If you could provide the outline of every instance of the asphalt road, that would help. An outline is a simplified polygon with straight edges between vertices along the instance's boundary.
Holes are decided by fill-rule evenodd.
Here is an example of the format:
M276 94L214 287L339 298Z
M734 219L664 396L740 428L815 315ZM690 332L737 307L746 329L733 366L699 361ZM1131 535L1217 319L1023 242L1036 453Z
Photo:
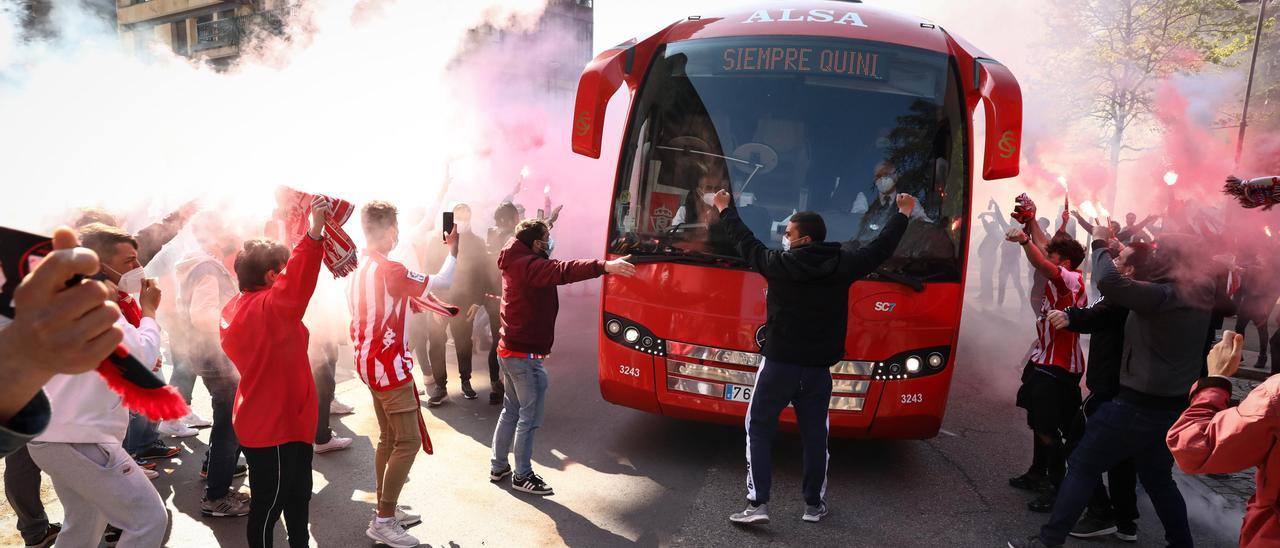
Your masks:
M581 297L564 299L555 352L546 364L551 379L544 426L537 434L534 467L557 491L547 498L527 496L487 482L488 448L499 407L488 405L483 356L476 355L478 400L462 400L455 379L450 385L451 401L426 413L436 453L418 458L401 501L424 513L426 521L410 530L429 546L615 546L619 545L746 546L1001 546L1010 537L1034 534L1045 517L1024 510L1030 496L1006 486L1006 478L1023 471L1030 457L1023 413L1012 405L1017 360L1030 342L1030 326L1007 311L967 310L958 368L941 436L926 441L833 441L828 496L832 514L818 525L801 522L799 441L793 434L782 434L775 447L775 483L771 525L741 529L725 519L745 503L742 429L669 419L607 404L599 396L595 371L595 300ZM373 510L373 446L377 431L367 391L357 379L339 384L339 399L358 408L356 414L334 419L339 434L356 437L351 449L315 457L315 488L310 514L313 546L370 546L363 533ZM199 463L208 432L181 442L184 450L155 483L171 512L170 546L244 546L244 518L204 519L199 514ZM1199 545L1234 546L1232 524L1193 503L1191 513ZM1142 496L1139 546L1163 546L1162 529ZM0 544L16 544L11 511L0 507ZM207 397L198 384L196 406L208 417ZM1127 545L1113 541L1069 542L1073 546ZM50 491L50 512L56 520L62 514Z

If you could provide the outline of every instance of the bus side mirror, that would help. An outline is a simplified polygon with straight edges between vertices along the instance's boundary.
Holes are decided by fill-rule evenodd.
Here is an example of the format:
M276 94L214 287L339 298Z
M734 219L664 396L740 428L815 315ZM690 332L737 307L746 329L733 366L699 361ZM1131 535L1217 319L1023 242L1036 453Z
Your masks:
M576 153L593 158L600 158L605 111L610 98L625 82L633 93L637 90L657 50L674 28L685 22L678 21L642 41L631 40L600 53L584 70L581 76L576 96L571 140L572 150ZM685 34L691 34L718 18L708 18L685 25Z
M985 138L983 179L988 180L1002 179L1017 176L1019 172L1022 119L1022 100L1019 84L1009 69L993 60L981 57L973 59L974 81L985 108L986 133Z
M580 78L575 103L571 142L573 152L593 158L600 158L605 110L609 100L625 81L626 73L624 69L625 59L630 53L630 48L614 48L601 53L587 66Z

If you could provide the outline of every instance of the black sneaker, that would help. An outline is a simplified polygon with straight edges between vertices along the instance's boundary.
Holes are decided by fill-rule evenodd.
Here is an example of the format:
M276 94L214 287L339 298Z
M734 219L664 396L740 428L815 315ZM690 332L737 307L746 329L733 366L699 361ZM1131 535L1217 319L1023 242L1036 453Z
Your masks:
M1033 536L1029 537L1010 540L1007 543L1008 548L1057 548L1062 546L1061 544L1055 545L1048 545L1042 542L1038 536Z
M61 523L50 523L46 528L45 532L42 538L33 543L24 544L28 548L46 548L52 545L56 539L62 528Z
M122 532L122 530L108 524L104 532L103 539L103 543L110 547L114 547L119 542Z
M1085 512L1085 513L1070 532L1070 535L1077 538L1090 538L1109 535L1117 532L1117 527L1114 521L1096 516L1091 512Z
M477 394L470 384L469 380L462 380L461 383L461 389L463 393L464 398L468 400L473 400L477 398Z
M518 491L541 496L554 495L553 490L546 484L542 478L535 473L531 473L526 477L512 476L512 488Z
M247 465L243 464L237 464L233 473L233 478L242 477L246 476L248 471ZM202 479L207 479L208 475L208 470L207 465L201 468L200 475Z
M1138 537L1137 535L1138 531L1136 523L1132 522L1117 522L1116 527L1115 537L1123 541L1133 543L1137 541Z
M141 461L167 459L174 457L180 453L179 447L171 447L158 440L152 444L137 452L130 456Z
M1056 489L1052 489L1048 492L1042 493L1033 500L1027 503L1028 510L1038 513L1047 513L1051 512L1057 493Z
M504 398L504 391L500 389L497 389L490 392L489 397L489 405L498 405L502 403Z
M512 469L509 465L503 469L498 471L491 471L490 477L490 481L494 483L499 482L508 476L512 474Z
M1009 479L1010 486L1020 489L1040 493L1048 491L1051 487L1051 483L1046 475L1036 474L1029 472L1020 476Z

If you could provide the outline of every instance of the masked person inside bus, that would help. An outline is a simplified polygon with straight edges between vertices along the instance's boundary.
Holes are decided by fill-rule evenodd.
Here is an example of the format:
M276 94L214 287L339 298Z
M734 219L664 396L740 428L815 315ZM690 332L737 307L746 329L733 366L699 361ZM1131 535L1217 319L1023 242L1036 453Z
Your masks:
M802 486L806 507L802 520L815 523L827 514L825 495L827 468L828 409L832 390L830 367L843 358L847 331L849 285L871 273L893 254L906 230L909 217L917 205L916 198L904 193L896 196L897 213L888 218L878 238L854 251L854 242L825 242L826 228L821 215L807 211L792 215L785 231L782 250L770 250L742 223L727 191L719 191L714 201L728 236L746 262L768 281L764 356L749 403L746 422L748 467L747 480L748 507L730 516L731 522L747 524L767 523L771 481L771 446L781 412L791 403L794 407L804 449L804 477Z
M1062 481L1066 463L1065 441L1081 402L1079 383L1086 367L1078 333L1053 327L1047 313L1073 307L1081 308L1087 306L1083 274L1077 270L1086 255L1082 245L1061 231L1049 240L1040 225L1031 216L1023 227L1009 228L1006 240L1020 244L1037 278L1033 288L1041 290L1038 294L1033 291L1033 304L1037 312L1036 329L1037 336L1024 367L1016 400L1018 406L1027 410L1027 423L1033 434L1033 460L1028 472L1009 480L1011 486L1044 494L1052 493Z

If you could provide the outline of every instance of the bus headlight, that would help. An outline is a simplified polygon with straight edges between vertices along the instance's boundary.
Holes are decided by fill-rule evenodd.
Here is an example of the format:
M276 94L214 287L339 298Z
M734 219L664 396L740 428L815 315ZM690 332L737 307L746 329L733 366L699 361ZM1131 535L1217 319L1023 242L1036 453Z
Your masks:
M938 373L945 369L950 349L946 347L933 347L931 348L912 349L889 357L883 361L876 362L871 374L873 380L887 381L892 380L904 380L927 376Z
M606 312L604 314L603 334L612 341L636 351L662 357L666 357L666 346L664 341L640 324L617 315Z
M927 359L928 361L928 366L932 369L936 369L940 368L944 365L945 361L944 357L939 353L936 352L929 355Z

